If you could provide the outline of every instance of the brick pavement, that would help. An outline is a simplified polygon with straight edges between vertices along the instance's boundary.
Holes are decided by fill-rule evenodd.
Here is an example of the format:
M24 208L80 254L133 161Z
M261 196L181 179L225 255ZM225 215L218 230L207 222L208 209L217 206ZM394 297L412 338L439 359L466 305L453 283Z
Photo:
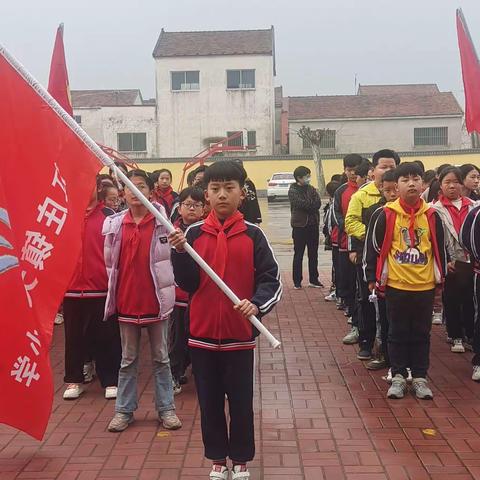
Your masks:
M311 289L295 292L288 278L283 302L265 321L284 344L281 350L273 351L262 338L258 351L259 357L255 403L256 411L257 456L251 467L252 479L327 480L367 480L480 479L480 386L471 381L470 354L451 354L442 327L434 326L433 333L430 377L435 397L432 402L421 402L410 396L404 400L392 401L385 398L387 386L379 373L369 373L355 357L355 347L341 345L341 338L347 330L345 318L334 306L323 301L323 292ZM176 399L177 408L184 425L178 432L167 432L159 429L153 407L153 390L150 375L141 372L139 379L140 407L136 414L137 422L121 434L107 433L106 427L113 411L113 403L105 400L97 382L88 386L88 391L77 401L62 401L63 327L56 327L52 355L56 391L51 420L45 439L42 443L0 425L0 480L21 479L50 479L73 480L114 479L165 480L208 478L209 464L203 460L198 408L192 381ZM148 351L144 342L141 371L149 371ZM424 429L434 429L434 435L424 434Z

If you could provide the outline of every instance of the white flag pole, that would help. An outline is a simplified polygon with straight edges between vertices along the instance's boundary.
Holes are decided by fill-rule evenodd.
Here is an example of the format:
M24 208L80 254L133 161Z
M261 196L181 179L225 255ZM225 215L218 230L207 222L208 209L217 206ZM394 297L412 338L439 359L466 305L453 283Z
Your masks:
M136 186L126 176L122 170L116 166L113 160L107 155L103 151L87 134L80 126L58 103L48 92L25 68L19 61L15 58L0 44L0 54L22 77L70 128L95 155L104 165L112 169L116 174L144 205L167 230L170 233L176 230L168 219L163 216L150 202ZM236 305L241 302L238 297L190 245L186 244L184 247L186 251L228 298ZM252 315L249 320L267 339L273 348L278 348L281 344L270 332L256 317Z

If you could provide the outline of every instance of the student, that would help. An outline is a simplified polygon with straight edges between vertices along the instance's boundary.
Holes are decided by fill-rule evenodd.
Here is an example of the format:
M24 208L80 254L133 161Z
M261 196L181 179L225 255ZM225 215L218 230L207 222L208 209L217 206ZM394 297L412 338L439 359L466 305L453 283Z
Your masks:
M181 385L187 382L185 375L186 370L189 364L188 343L188 315L187 310L189 298L188 292L186 292L179 287L176 287L175 305L171 319L170 340L170 364L172 373L174 389L174 394L181 393ZM184 232L191 225L201 220L203 217L205 201L204 192L198 188L194 187L188 187L180 193L178 198L179 204L179 217L175 223L174 226Z
M462 195L476 201L480 200L480 197L478 193L478 189L480 184L480 169L476 166L472 164L465 164L459 167L462 174L463 184L463 188Z
M364 279L361 263L367 226L364 216L367 209L380 200L381 196L379 189L383 175L386 171L394 169L400 162L400 158L397 153L389 149L384 149L375 153L372 158L373 169L373 181L366 184L352 196L345 219L345 230L350 239L349 249L350 253L350 260L356 265L357 273L357 293L358 299L354 315L358 315L359 345L358 359L367 361L371 359L375 335L375 310L368 298L369 294L368 287Z
M118 187L111 185L105 185L102 189L99 195L99 200L103 202L106 207L111 209L115 213L119 211L120 201Z
M469 254L473 262L473 267L474 275L473 279L474 285L474 328L473 349L474 355L472 359L473 372L471 377L473 381L480 382L480 319L479 315L480 297L480 205L477 205L468 213L461 228L459 236L460 242L463 247Z
M186 239L180 230L168 237L175 250L172 254L175 276L178 285L191 294L189 343L192 365L201 412L202 434L206 457L213 461L210 479L227 479L229 474L226 462L228 456L233 464L232 479L243 479L250 478L246 463L253 459L255 454L253 415L253 350L255 346L255 337L258 333L247 319L250 315L265 316L281 298L282 290L279 268L268 242L262 231L255 225L244 221L238 207L244 196L243 186L246 178L245 170L234 161L221 161L213 164L205 173L206 199L213 209L204 221L190 226L185 233L188 242L242 300L235 308L230 301L182 249ZM229 401L230 426L228 430L225 415L225 394Z
M347 178L347 182L340 186L335 193L333 203L332 218L333 222L338 228L338 244L339 246L338 259L337 287L339 295L345 303L345 315L350 318L353 313L355 297L355 267L349 259L347 235L345 232L345 217L351 197L358 190L356 170L363 160L360 155L353 153L345 156L343 160L344 172Z
M389 321L388 350L392 367L392 384L387 393L388 398L403 398L406 390L407 366L411 368L413 377L412 386L418 399L432 399L433 395L428 385L426 377L429 365L431 315L436 284L442 284L446 269L446 256L443 226L438 213L427 204L420 196L422 192L422 169L414 162L407 162L398 166L395 172L399 199L386 205L371 228L372 233L366 246L366 265L365 272L370 291L374 289L376 284L385 287L387 314Z
M108 284L107 273L103 254L104 250L104 240L102 229L105 219L114 212L97 199L97 192L101 185L101 179L97 178L97 189L93 191L91 200L86 212L82 237L82 252L76 269L64 298L63 311L65 326L65 374L64 381L68 385L62 397L67 400L77 399L84 391L82 384L91 381L93 377L88 369L84 373L84 362L91 354L96 363L97 374L102 386L105 390L105 399L115 399L117 392L118 371L120 366L121 350L118 326L113 319L103 322L103 316Z
M303 256L306 247L308 251L309 287L320 288L324 286L319 282L318 263L319 229L319 210L322 202L316 189L310 185L311 177L311 171L307 167L299 166L293 171L295 183L291 184L288 193L291 211L291 219L292 235L294 246L293 269L293 275L294 289L301 289Z
M204 176L207 169L207 166L203 165L198 166L194 171L193 181L192 186L195 186L204 190L206 186L205 187L204 180Z
M115 414L108 427L108 431L115 432L124 431L134 419L133 413L138 407L137 376L142 326L148 331L152 358L155 394L155 407L163 427L167 429L178 429L182 424L176 415L173 397L173 389L168 352L168 321L173 309L175 296L174 280L166 229L155 218L128 187L125 187L125 197L128 209L106 219L103 229L105 237L105 258L108 274L108 294L105 311L105 318L117 317L119 322L122 345L122 359L118 379L118 392L115 409ZM153 190L153 183L144 170L130 170L127 176L147 198L151 197ZM166 215L163 206L155 204L161 214Z
M157 170L152 173L152 179L154 183L155 187L153 194L153 199L164 206L168 215L170 216L174 204L178 196L178 195L173 189L171 185L172 181L172 175L170 170L163 168L164 169Z
M260 207L258 201L257 193L255 185L253 181L247 176L244 187L245 191L245 198L242 203L239 209L244 216L244 220L259 225L262 223L262 219ZM239 159L234 160L243 167L243 161Z
M372 165L368 160L364 159L363 159L362 163L356 167L355 172L356 180L355 180L358 187L359 188L360 188L365 184L370 181L369 178L369 172Z
M463 342L464 338L470 345L473 339L474 323L473 284L473 269L468 255L459 243L459 237L460 229L468 213L473 207L474 202L467 197L462 197L462 173L457 167L450 167L443 170L439 177L441 192L439 199L433 206L440 216L443 223L447 250L449 257L448 269L443 294L443 303L448 337L452 339L453 343L451 351L457 353L465 353Z

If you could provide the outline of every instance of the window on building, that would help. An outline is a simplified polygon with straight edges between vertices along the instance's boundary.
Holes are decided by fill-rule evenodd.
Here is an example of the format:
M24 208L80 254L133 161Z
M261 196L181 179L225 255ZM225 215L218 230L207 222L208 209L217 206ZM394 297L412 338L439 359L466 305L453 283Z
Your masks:
M246 70L227 70L227 89L255 89L255 70L251 69Z
M414 128L414 146L448 146L448 127L427 127L425 128Z
M73 117L76 122L80 125L81 125L82 121L82 117L79 115L74 115L74 117Z
M146 145L146 133L117 133L118 147L119 152L144 152L147 150Z
M327 130L324 135L321 141L320 146L321 149L335 149L336 147L336 130ZM303 139L303 149L311 149L311 144L309 140L307 139Z
M227 131L226 136L228 137L227 138L232 136L237 133L241 134L237 137L233 139L228 140L228 146L241 147L243 147L243 135L241 131Z
M225 134L229 137L237 133L242 134L237 137L228 141L228 146L243 147L244 143L244 138L243 132L239 131L238 132L234 131L230 131ZM256 149L256 131L247 131L247 149Z
M171 85L172 91L198 90L200 89L199 82L199 71L181 71L177 72L171 72Z
M251 149L255 149L256 147L256 131L248 131L247 134L247 148Z

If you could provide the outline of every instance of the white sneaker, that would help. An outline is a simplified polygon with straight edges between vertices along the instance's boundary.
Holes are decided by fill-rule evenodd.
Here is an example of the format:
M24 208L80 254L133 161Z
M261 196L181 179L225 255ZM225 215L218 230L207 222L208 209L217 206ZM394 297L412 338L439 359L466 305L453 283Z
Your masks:
M392 374L392 370L390 367L389 369L386 376L382 378L386 381L386 382L391 384L392 382L393 377Z
M63 399L67 400L71 400L78 399L79 397L84 391L83 387L79 384L68 384L66 389L63 395Z
M118 388L115 386L110 386L105 388L105 398L108 399L116 399L117 397L117 392Z
M220 465L213 465L209 477L210 480L228 480L229 475L229 471L227 467Z
M246 466L243 466L237 465L233 467L231 479L234 480L242 479L246 479L250 478L250 474Z
M465 351L465 349L463 345L462 339L454 339L453 342L453 344L451 348L451 351L455 353L464 353Z
M174 380L172 381L173 385L173 391L174 397L182 392L182 387L179 383L178 381Z
M443 321L443 317L442 312L434 312L432 316L432 325L442 325Z
M474 364L473 369L472 377L471 377L473 381L480 382L480 365L475 365Z
M88 383L92 382L96 374L95 367L95 365L93 361L84 364L83 370L84 378L84 383Z
M59 312L58 314L57 312L54 322L55 325L60 325L64 323L64 319L63 314Z
M328 295L325 298L324 296L324 300L328 302L332 302L336 301L336 295L335 290Z

